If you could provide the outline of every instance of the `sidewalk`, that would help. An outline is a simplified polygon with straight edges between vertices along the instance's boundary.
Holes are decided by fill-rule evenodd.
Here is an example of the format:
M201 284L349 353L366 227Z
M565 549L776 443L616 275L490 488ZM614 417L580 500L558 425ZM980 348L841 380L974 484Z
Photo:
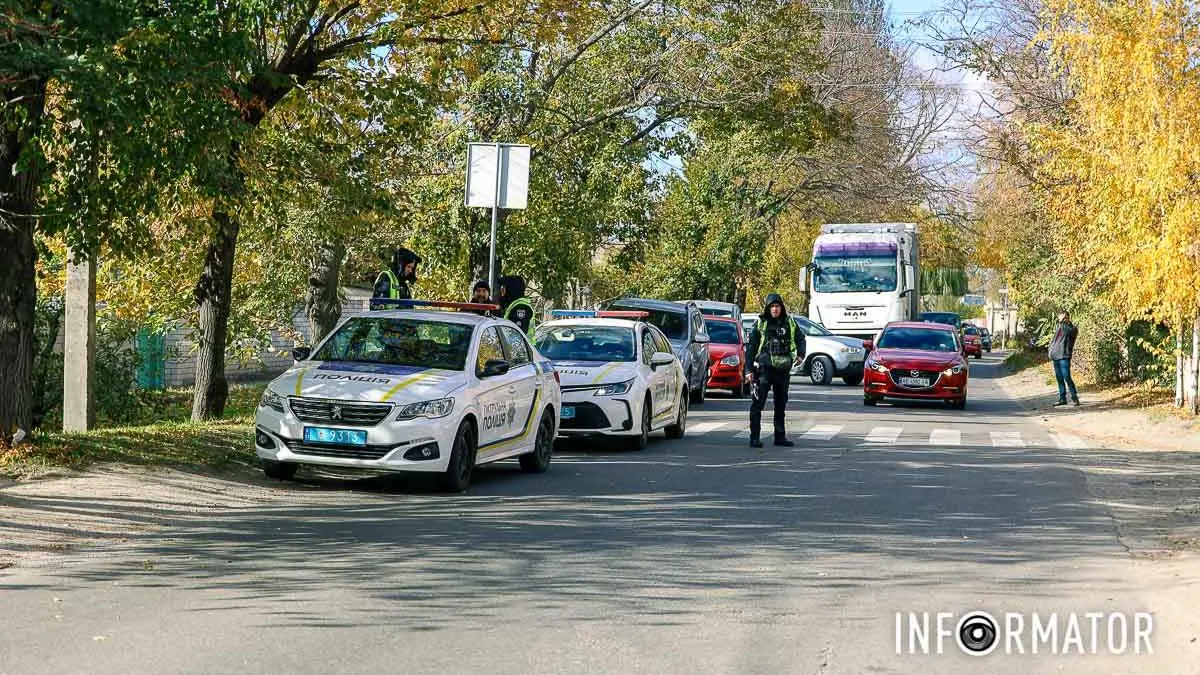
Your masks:
M1042 364L1000 377L997 384L1032 417L1036 417L1050 432L1082 441L1076 449L1062 451L1086 477L1089 493L1111 511L1119 539L1133 556L1158 558L1200 551L1200 421L1179 414L1164 397L1164 393L1127 388L1104 389L1086 386L1080 393L1082 407L1053 407L1058 398L1050 364Z

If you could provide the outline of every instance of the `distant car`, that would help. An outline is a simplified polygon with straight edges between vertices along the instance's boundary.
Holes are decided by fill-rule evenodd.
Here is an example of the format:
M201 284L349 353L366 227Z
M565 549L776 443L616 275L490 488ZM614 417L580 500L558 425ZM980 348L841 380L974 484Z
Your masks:
M693 302L678 302L628 297L613 301L604 309L620 311L647 311L649 315L646 321L661 330L669 340L685 372L692 404L702 404L705 399L705 386L709 375L710 359L708 350L709 338L704 326L704 316Z
M710 338L709 353L712 363L711 372L707 385L709 389L729 389L735 398L743 397L748 389L744 380L745 342L739 323L731 318L714 317L710 316L705 318L705 326Z
M740 321L742 317L742 310L740 306L734 303L722 302L706 300L693 300L693 302L705 316L710 316L731 318L736 321Z
M863 364L866 354L862 339L834 335L820 325L805 317L792 315L798 329L805 337L805 353L803 362L792 370L792 376L808 376L814 385L829 385L835 376L841 377L846 384L852 386L860 385L863 378Z
M957 330L961 330L963 325L962 317L957 313L943 312L927 312L920 314L920 321L924 322L951 325Z
M991 353L992 349L992 336L990 332L987 328L980 328L981 343L984 351Z
M645 449L651 431L664 429L668 438L682 438L685 432L688 408L687 389L683 370L666 337L656 328L637 317L611 318L600 312L594 316L551 320L538 327L533 341L540 353L552 361L561 378L562 398L560 435L616 436L633 449Z
M869 353L865 363L864 392L864 405L873 406L885 398L912 399L942 401L958 409L966 408L969 372L967 361L962 352L961 337L955 328L947 324L908 322L896 322L887 325L881 333L876 343L866 342Z
M408 309L376 312L343 320L315 349L299 348L294 351L295 365L268 385L255 413L255 450L269 478L290 479L301 464L405 472L434 472L448 491L466 490L475 466L517 456L524 471L539 472L547 470L558 426L561 393L557 374L551 363L537 353L520 329L509 321L466 313Z
M743 340L748 341L751 335L751 333L759 317L756 315L751 315L747 316L743 316L740 320L743 334Z
M982 358L983 351L982 336L978 327L968 324L963 327L961 332L962 336L964 350L964 354L968 356L974 356L978 359Z

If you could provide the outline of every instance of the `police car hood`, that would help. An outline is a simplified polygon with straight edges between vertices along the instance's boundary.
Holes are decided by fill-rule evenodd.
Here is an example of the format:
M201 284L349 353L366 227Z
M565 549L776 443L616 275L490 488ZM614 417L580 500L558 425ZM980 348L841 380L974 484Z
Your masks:
M448 397L467 383L465 372L421 367L347 362L305 362L294 367L275 380L270 387L282 395L329 399L377 402L407 403Z
M561 385L564 389L589 386L595 386L626 381L634 377L636 372L636 362L605 362L561 360L552 362L560 377Z

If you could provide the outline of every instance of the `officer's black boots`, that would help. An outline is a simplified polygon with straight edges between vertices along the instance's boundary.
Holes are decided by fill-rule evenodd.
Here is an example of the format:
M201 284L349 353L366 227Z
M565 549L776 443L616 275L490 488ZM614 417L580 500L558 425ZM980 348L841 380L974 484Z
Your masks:
M752 438L750 441L750 448L763 448L763 442L757 438Z
M776 437L774 444L775 446L786 447L795 447L795 442L790 440L785 437Z

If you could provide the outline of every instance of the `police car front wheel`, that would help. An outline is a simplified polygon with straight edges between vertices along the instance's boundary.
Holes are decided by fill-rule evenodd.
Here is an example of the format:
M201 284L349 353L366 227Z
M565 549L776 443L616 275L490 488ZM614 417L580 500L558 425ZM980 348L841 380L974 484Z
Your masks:
M440 477L441 488L449 492L462 492L469 486L475 463L477 450L474 427L465 419L460 425L456 435L451 454L446 470Z

